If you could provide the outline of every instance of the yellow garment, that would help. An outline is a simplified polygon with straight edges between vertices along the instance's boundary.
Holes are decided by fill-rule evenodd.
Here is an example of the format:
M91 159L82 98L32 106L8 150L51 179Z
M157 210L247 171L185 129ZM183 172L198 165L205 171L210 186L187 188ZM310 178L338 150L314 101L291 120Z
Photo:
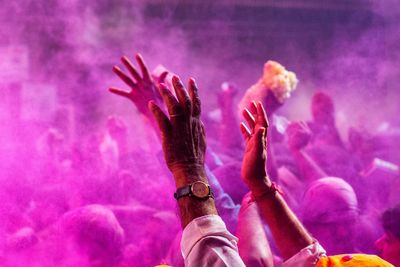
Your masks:
M344 254L342 255L338 255L326 257L321 258L317 263L316 267L334 267L336 266L351 267L394 267L393 265L385 261L379 257L374 255L360 254Z

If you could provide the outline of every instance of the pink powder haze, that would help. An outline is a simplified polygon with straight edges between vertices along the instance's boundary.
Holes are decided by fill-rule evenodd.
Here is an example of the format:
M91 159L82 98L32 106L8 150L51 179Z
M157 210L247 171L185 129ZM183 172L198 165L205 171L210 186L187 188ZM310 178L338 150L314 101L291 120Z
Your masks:
M194 76L199 85L210 151L217 151L220 120L218 93L223 82L235 84L238 91L234 99L232 116L237 116L236 106L247 89L260 78L266 60L275 60L296 73L299 80L298 88L278 113L289 121L309 120L311 97L317 89L327 92L335 103L336 123L342 138L347 142L349 129L355 128L370 138L379 138L378 146L399 148L400 100L400 49L399 14L388 6L370 1L305 1L231 1L177 1L103 0L93 1L31 0L3 1L0 11L0 266L118 266L122 262L128 266L153 266L173 258L180 226L173 194L175 189L172 177L163 164L162 152L156 134L131 102L109 93L108 88L112 86L128 89L111 70L113 65L123 66L119 58L125 54L134 61L134 54L140 51L151 71L160 64L186 81ZM394 164L400 164L400 155L392 150L385 151L380 158ZM229 181L222 184L226 192L235 191L230 186ZM100 247L93 247L87 240L95 241ZM100 235L87 235L91 230ZM112 255L103 256L110 249Z

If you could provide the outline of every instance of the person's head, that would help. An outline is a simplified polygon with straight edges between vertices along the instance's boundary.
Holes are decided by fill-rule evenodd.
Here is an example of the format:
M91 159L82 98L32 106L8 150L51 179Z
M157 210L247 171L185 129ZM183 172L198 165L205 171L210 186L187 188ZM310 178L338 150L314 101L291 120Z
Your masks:
M347 182L340 178L334 177L327 177L318 180L312 183L304 195L302 207L302 216L304 224L311 233L322 245L330 254L337 254L354 252L355 248L354 240L355 236L358 213L358 203L356 195L352 187Z
M334 119L334 104L332 98L327 94L321 91L319 91L314 94L312 98L311 109L313 120L318 123L324 123L322 124L332 123Z
M376 246L380 253L383 258L391 263L396 266L400 266L400 203L398 205L385 211L382 216L382 224L385 232L376 242Z
M288 70L278 62L269 60L264 64L263 73L259 81L248 89L240 102L239 107L240 115L245 107L246 109L252 101L261 101L265 108L266 113L270 116L285 103L285 101L291 97L291 95L296 88L298 83L298 80L295 73Z
M124 235L124 231L117 220L112 211L105 207L100 205L89 205L71 211L65 214L61 220L62 232L65 237L66 243L70 244L71 251L75 253L69 253L68 257L73 254L76 258L80 258L93 267L112 267L120 261L123 253Z
M343 254L341 255L337 255L325 257L320 258L317 263L315 267L379 267L393 267L392 265L379 257L375 255L361 254Z

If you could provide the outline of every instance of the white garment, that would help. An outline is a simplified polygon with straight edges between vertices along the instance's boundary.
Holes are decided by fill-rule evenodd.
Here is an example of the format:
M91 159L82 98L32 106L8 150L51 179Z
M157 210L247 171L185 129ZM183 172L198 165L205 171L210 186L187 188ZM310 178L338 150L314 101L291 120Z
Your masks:
M282 267L315 267L318 261L321 257L326 257L326 252L321 245L317 242L316 242L312 244L303 249L299 252L283 263Z
M245 266L238 253L237 243L238 239L227 231L224 221L217 215L207 215L195 219L187 225L183 231L181 243L181 249L184 260L187 267L200 267L204 266L221 267L243 267ZM292 257L287 261L283 263L283 267L314 267L319 258L325 255L325 251L317 242L303 249L297 254Z
M238 239L227 230L224 222L218 215L207 215L195 219L188 224L183 231L181 243L181 249L186 267L201 267L205 266L222 267L244 267L244 264L238 253L237 242Z

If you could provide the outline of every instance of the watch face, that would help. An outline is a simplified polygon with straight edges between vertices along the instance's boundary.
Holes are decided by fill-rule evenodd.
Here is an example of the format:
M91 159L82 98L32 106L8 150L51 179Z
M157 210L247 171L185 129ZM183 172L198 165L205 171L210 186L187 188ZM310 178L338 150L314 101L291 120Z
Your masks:
M191 190L194 196L201 198L204 198L209 196L209 189L208 185L202 182L196 182L192 184Z

